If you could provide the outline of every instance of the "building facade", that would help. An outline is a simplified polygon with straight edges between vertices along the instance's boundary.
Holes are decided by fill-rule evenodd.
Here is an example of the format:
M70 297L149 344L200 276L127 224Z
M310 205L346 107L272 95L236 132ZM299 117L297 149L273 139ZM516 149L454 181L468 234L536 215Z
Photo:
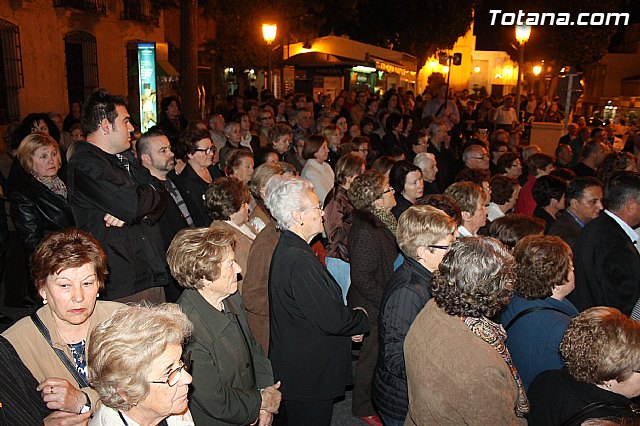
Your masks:
M54 111L66 114L73 102L83 102L86 97L97 88L105 88L113 93L128 95L137 76L131 73L133 54L139 42L164 42L164 34L162 12L152 10L150 0L19 0L0 2L0 125L20 119L30 113Z

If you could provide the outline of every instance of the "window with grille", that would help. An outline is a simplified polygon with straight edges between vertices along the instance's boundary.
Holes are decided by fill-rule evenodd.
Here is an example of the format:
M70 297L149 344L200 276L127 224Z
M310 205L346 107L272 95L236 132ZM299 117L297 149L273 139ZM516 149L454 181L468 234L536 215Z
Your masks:
M83 103L98 87L98 70L96 38L90 34L85 32L75 32L66 34L65 39L66 73L67 75L68 97L69 106L76 102Z
M24 83L19 32L18 27L10 22L0 19L0 124L5 124L20 118L19 101L19 89L24 87Z
M152 11L151 2L150 0L123 0L123 7L121 15L121 20L126 20L158 25L158 14Z
M100 15L106 16L106 0L53 0L54 7L59 7L76 9L85 11L94 12Z

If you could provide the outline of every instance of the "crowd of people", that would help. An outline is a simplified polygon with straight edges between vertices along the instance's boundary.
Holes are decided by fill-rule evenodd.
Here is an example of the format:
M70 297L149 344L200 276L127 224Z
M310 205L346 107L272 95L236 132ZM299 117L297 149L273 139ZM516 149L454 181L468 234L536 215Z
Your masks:
M640 415L634 399L640 396L640 259L637 229L640 225L640 136L633 126L619 138L611 126L588 128L582 120L570 124L552 156L531 141L521 144L522 127L512 97L473 99L465 92L450 95L445 84L420 97L405 89L391 90L379 97L366 90L339 93L335 100L291 94L280 100L266 93L261 101L236 95L205 121L188 122L181 114L179 98L163 98L158 124L142 135L137 132L123 98L99 89L63 121L59 114L30 114L6 136L14 162L2 190L11 202L11 218L27 254L33 288L6 288L22 304L38 299L43 305L30 316L18 320L0 337L0 413L10 424L85 425L331 425L334 403L353 385L352 414L368 425L496 424L579 425L592 418L620 423ZM559 120L562 111L556 100L537 104L531 95L522 105L525 118Z

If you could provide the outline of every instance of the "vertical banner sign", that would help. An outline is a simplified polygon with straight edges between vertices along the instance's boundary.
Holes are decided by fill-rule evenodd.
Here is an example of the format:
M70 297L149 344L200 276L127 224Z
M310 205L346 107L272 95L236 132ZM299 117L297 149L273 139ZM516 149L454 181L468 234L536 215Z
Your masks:
M139 83L141 131L143 134L150 128L157 124L157 102L155 58L155 43L140 43L138 46L138 51Z

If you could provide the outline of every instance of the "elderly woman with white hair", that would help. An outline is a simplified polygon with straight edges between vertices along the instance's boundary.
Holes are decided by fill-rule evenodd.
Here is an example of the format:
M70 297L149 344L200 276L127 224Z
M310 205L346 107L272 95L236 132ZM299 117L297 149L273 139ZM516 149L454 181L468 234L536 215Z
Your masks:
M156 425L179 426L190 426L195 425L188 410L188 390L192 379L187 370L190 365L189 354L183 357L182 344L191 333L192 324L178 306L173 304L162 304L153 306L124 306L113 313L111 317L95 328L91 334L92 345L89 349L89 379L99 394L102 405L90 421L89 426L125 425L129 426Z
M365 311L361 308L348 309L344 304L340 287L327 271L310 248L309 242L323 231L323 213L320 201L309 181L295 177L275 176L277 187L267 195L266 202L278 226L282 231L272 259L269 286L270 314L270 355L275 379L282 381L283 402L280 407L286 411L287 425L330 425L334 399L343 395L352 378L351 361L351 341L362 341L362 335L369 331L369 322Z

